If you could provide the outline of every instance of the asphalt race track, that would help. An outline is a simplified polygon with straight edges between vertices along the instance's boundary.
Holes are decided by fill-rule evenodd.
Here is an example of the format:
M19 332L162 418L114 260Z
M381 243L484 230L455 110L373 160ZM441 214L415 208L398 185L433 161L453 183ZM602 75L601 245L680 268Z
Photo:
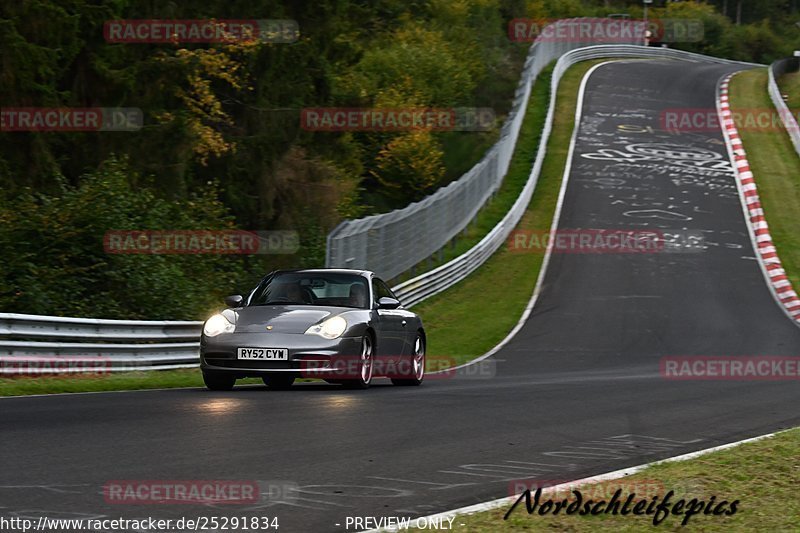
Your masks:
M660 360L670 356L797 356L800 352L800 329L785 316L769 292L751 246L721 132L674 133L659 129L660 113L667 108L713 108L717 81L734 67L700 63L630 61L603 65L589 78L560 228L641 229L703 237L689 246L646 254L553 254L540 297L527 324L495 357L496 362L460 378L431 380L418 389L377 386L362 392L309 383L284 392L268 392L262 387L239 388L231 393L214 393L199 389L0 399L2 454L0 513L5 516L92 517L277 516L282 531L345 531L346 516L419 516L506 496L515 479L570 480L800 425L800 389L794 381L675 381L660 377ZM101 489L109 480L216 480L222 479L286 483L284 496L245 506L121 505L105 503Z

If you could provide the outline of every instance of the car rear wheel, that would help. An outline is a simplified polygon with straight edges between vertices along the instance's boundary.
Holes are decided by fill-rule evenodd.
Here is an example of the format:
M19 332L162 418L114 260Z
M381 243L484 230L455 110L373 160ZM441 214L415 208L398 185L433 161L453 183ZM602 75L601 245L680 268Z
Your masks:
M267 387L274 390L285 390L291 388L295 380L295 375L276 374L262 377L262 380Z
M228 391L232 390L235 384L236 380L234 376L224 373L209 371L203 371L202 374L204 383L209 390L220 391Z
M391 380L394 385L403 386L419 386L422 382L424 378L425 368L425 343L424 339L420 333L418 333L415 340L411 363L411 372L408 378L394 378Z
M358 377L354 379L350 379L343 381L343 385L348 388L357 389L365 389L369 387L372 380L374 365L374 352L372 339L370 335L366 334L362 339L362 344L358 367Z

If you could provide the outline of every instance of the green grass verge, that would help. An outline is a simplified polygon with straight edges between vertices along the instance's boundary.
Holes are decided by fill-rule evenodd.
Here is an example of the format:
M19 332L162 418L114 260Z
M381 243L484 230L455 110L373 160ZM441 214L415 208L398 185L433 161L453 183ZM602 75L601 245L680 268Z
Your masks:
M0 378L0 396L9 396L64 393L113 391L118 390L134 390L189 387L204 387L201 374L199 369L179 369L174 370L131 372L123 372L105 375L69 375L38 377L24 377ZM258 384L263 382L259 379L245 379L237 381L237 384Z
M538 277L544 253L514 253L503 247L479 269L466 279L446 291L419 304L413 308L423 319L429 341L428 352L431 357L452 358L460 364L486 352L503 339L518 321L530 298ZM548 142L547 153L535 192L526 212L517 228L521 230L550 230L568 153L573 127L578 90L583 76L592 65L602 60L581 63L570 69L561 80L557 96L554 125ZM523 183L527 180L538 146L538 133L536 142L532 142L534 123L524 123L521 139L513 156L506 181ZM549 92L536 92L530 102L528 113L546 114Z
M800 288L800 160L786 132L782 129L757 131L743 127L739 133L758 187L760 197L775 245L788 276L795 288ZM733 79L730 88L732 110L743 109L775 109L767 92L767 69L756 69L737 74Z
M459 533L505 531L631 532L636 531L693 531L716 532L747 531L797 531L800 520L800 500L795 489L800 483L800 467L797 462L800 452L800 429L794 429L771 438L746 444L686 461L655 465L622 480L604 482L601 488L579 488L585 496L594 495L600 499L608 499L618 488L623 490L623 502L629 493L643 488L648 497L659 496L659 502L670 489L676 492L670 501L698 499L709 503L711 496L716 496L715 502L739 500L736 513L730 516L696 514L682 527L683 516L670 515L654 530L653 515L565 515L563 511L558 515L527 514L524 501L510 514L508 521L502 518L511 506L492 511L456 517L452 528Z

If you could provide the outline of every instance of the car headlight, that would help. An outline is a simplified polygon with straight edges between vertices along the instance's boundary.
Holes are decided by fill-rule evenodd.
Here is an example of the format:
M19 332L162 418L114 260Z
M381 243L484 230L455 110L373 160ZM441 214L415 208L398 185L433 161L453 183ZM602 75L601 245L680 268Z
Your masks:
M345 319L340 316L336 316L326 320L319 324L312 326L306 330L305 334L313 334L321 336L327 339L334 339L340 337L345 331L347 327L347 323Z
M209 318L204 324L203 333L209 337L214 337L223 333L233 333L235 329L235 325L230 322L226 317L221 314L216 314Z

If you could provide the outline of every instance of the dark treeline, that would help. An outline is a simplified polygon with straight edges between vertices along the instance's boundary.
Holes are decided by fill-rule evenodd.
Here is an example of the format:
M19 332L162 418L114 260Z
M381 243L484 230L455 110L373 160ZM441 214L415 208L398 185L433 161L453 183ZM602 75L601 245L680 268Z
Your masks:
M130 107L142 109L145 125L138 132L0 132L0 307L3 311L130 318L197 318L216 305L221 295L245 289L260 275L276 266L320 266L324 259L325 236L340 220L398 208L423 197L467 171L496 139L499 124L508 109L528 44L508 40L507 21L518 17L551 18L627 13L641 17L641 2L561 0L411 0L356 1L190 0L175 3L138 0L21 0L0 5L0 103L4 107ZM800 46L797 1L656 2L651 16L703 19L705 40L679 46L709 54L767 62ZM105 253L102 238L108 230L227 228L258 230L291 229L300 232L301 252L290 256L127 255ZM313 133L300 128L300 111L308 107L491 107L499 123L488 132ZM103 31L105 21L121 19L212 19L287 19L297 21L301 37L294 43L160 44L106 42Z

